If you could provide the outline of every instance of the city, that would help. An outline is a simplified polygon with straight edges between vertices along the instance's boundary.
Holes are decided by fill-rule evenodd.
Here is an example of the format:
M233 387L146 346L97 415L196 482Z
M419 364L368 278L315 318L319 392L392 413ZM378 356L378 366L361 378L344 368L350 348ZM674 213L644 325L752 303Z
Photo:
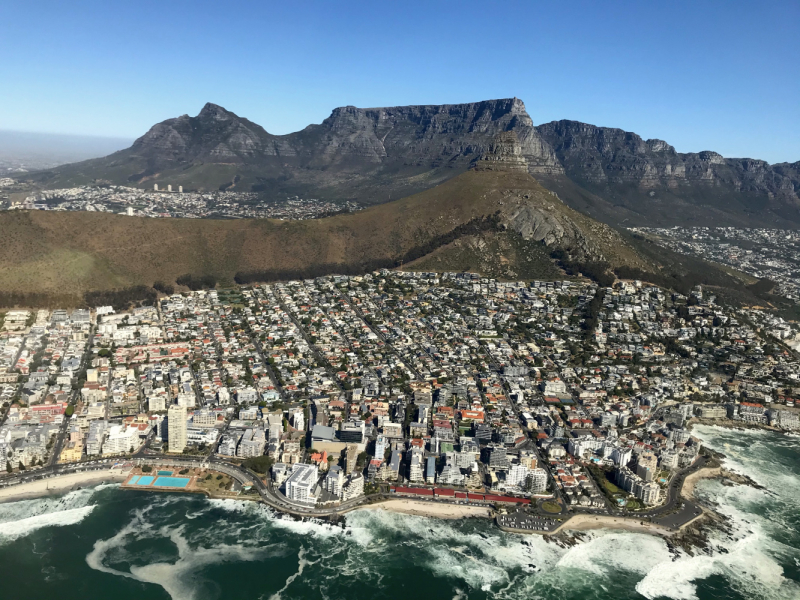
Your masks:
M381 270L364 276L334 276L241 288L203 290L162 296L156 304L118 313L111 307L46 311L8 310L3 316L0 338L0 391L5 419L0 427L0 486L10 485L41 470L103 460L136 467L126 487L152 486L148 464L192 464L216 473L223 464L233 473L222 494L235 491L298 515L334 514L380 498L405 497L422 501L495 507L501 528L553 532L574 514L626 515L676 527L698 516L696 504L678 501L676 482L708 460L691 431L691 423L719 423L793 431L800 429L794 398L799 392L796 356L786 344L798 336L797 327L758 309L725 309L698 287L687 297L636 281L622 281L607 289L586 281L501 282L469 273L441 274ZM188 489L202 492L201 476Z
M356 203L349 201L336 202L296 197L291 197L281 201L263 201L258 193L231 191L200 192L184 190L182 186L162 185L155 184L151 190L115 185L89 186L41 191L30 194L16 192L25 198L18 201L11 200L9 192L16 189L27 190L26 186L11 178L0 178L0 209L15 210L83 211L116 213L131 216L159 218L265 218L297 220L319 218L345 212L352 212L360 208Z
M677 252L702 258L732 267L759 279L766 279L776 284L774 293L797 303L800 299L800 274L798 270L800 255L800 235L794 230L723 227L698 227L648 228L641 227L630 230L651 235L657 242Z

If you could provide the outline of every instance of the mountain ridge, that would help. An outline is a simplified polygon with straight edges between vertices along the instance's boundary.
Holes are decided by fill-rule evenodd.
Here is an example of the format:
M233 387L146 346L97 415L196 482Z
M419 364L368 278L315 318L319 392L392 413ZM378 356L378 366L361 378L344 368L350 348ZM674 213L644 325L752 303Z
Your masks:
M194 117L184 115L156 124L129 148L103 158L68 165L31 175L32 182L49 188L103 181L144 186L158 183L183 185L185 189L225 189L235 183L236 189L261 193L267 201L293 195L357 201L367 206L427 190L471 168L501 133L514 132L529 173L556 192L571 206L611 225L671 225L697 223L800 227L800 162L770 164L750 158L725 158L715 152L679 153L663 139L644 140L635 133L566 120L556 121L535 126L522 101L518 97L459 104L364 108L349 106L335 108L323 122L289 134L273 135L257 124L210 102Z

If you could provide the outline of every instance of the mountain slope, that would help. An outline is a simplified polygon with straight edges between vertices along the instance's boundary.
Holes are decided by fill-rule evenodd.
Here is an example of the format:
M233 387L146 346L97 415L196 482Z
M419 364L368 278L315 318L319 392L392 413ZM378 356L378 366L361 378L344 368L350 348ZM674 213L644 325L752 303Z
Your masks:
M216 105L208 103L195 118L184 115L155 125L129 148L103 158L63 166L31 175L31 182L51 189L103 181L148 187L155 183L181 185L187 190L231 189L260 192L265 199L282 199L292 195L333 200L355 200L366 205L378 204L430 189L466 171L485 154L498 134L514 132L528 171L572 207L612 225L715 225L800 227L800 163L771 165L755 159L730 159L713 152L682 154L662 140L644 140L634 133L571 121L556 121L535 127L521 100L514 98L453 105L413 106L363 109L350 106L335 109L325 121L287 135L272 135L258 125Z
M543 183L556 191L571 206L604 221L629 225L670 226L684 224L795 227L800 223L800 163L772 165L753 159L729 159L711 151L681 154L664 141L655 139L645 140L633 133L571 121L558 121L538 126L537 131L553 149L564 168L564 176L544 176Z
M148 186L156 183L180 185L187 189L214 189L234 183L238 190L256 190L273 199L295 194L314 197L355 199L371 205L427 189L467 170L472 162L485 151L498 132L515 131L532 173L561 173L553 152L540 138L522 102L516 98L455 105L362 109L350 106L336 109L322 124L308 126L304 130L284 136L271 135L261 127L218 106L208 103L196 117L183 116L156 124L130 148L103 158L61 167L35 175L34 180L52 188L107 180Z
M0 288L9 291L76 293L164 281L170 282L184 274L199 276L209 274L230 282L238 273L240 281L309 276L335 272L362 272L380 267L391 267L421 258L461 238L490 232L501 233L544 248L543 259L550 264L549 253L558 248L576 262L601 262L644 269L648 266L614 230L569 208L525 172L498 169L496 162L491 170L471 170L420 194L350 214L308 221L157 219L136 218L102 213L26 211L0 212L0 227L6 234L0 238Z

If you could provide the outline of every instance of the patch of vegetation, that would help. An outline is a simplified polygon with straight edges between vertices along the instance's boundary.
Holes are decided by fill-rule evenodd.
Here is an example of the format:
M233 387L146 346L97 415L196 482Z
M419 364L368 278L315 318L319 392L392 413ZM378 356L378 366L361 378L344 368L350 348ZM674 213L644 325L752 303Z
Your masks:
M551 256L568 275L577 276L582 275L593 280L601 286L606 287L612 286L616 278L611 271L611 265L603 261L582 261L574 258L568 249L557 248L551 252Z
M544 501L541 506L543 510L549 513L560 513L562 509L561 505L555 501Z
M204 275L196 276L189 274L185 274L176 278L176 283L190 288L190 290L195 291L203 289L213 289L216 287L218 280L216 276L208 274Z
M156 281L152 287L157 291L161 293L166 295L170 295L174 294L175 290L174 285L164 283L163 281Z
M128 309L132 305L154 305L157 299L157 294L154 289L144 285L139 285L123 289L102 291L93 291L84 293L84 301L85 305L91 308L110 305L116 310L120 311Z
M264 475L270 470L274 463L274 461L271 457L264 455L260 456L247 458L242 464L243 467L251 470L259 474Z

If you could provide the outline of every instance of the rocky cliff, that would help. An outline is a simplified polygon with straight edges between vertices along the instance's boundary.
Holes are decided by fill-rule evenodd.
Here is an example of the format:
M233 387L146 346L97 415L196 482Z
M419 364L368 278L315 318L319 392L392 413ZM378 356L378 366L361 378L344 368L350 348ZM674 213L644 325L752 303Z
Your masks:
M289 195L358 201L364 204L377 204L429 189L469 169L480 160L479 168L509 167L511 157L515 165L538 178L572 207L612 224L720 224L800 227L800 163L772 165L760 160L724 158L713 151L683 154L661 139L644 140L634 133L571 121L558 121L535 126L521 99L513 98L461 104L374 108L340 107L321 123L287 135L271 135L260 126L217 105L207 104L195 118L185 115L156 124L130 148L104 158L68 165L31 176L34 181L52 189L101 180L149 187L153 183L181 185L186 189L214 190L219 188L261 192L266 198L282 199ZM512 134L514 155L500 156L510 146L501 139Z
M692 221L691 213L703 209L705 216L697 215L703 220L749 223L762 223L766 220L800 221L800 181L798 163L771 166L764 161L745 158L725 158L715 152L679 153L665 141L656 139L644 140L635 133L565 120L540 125L535 129L553 149L569 180L617 207L617 215L609 208L607 217L644 224L649 219L666 219L665 224L674 225ZM665 207L670 214L658 214Z

